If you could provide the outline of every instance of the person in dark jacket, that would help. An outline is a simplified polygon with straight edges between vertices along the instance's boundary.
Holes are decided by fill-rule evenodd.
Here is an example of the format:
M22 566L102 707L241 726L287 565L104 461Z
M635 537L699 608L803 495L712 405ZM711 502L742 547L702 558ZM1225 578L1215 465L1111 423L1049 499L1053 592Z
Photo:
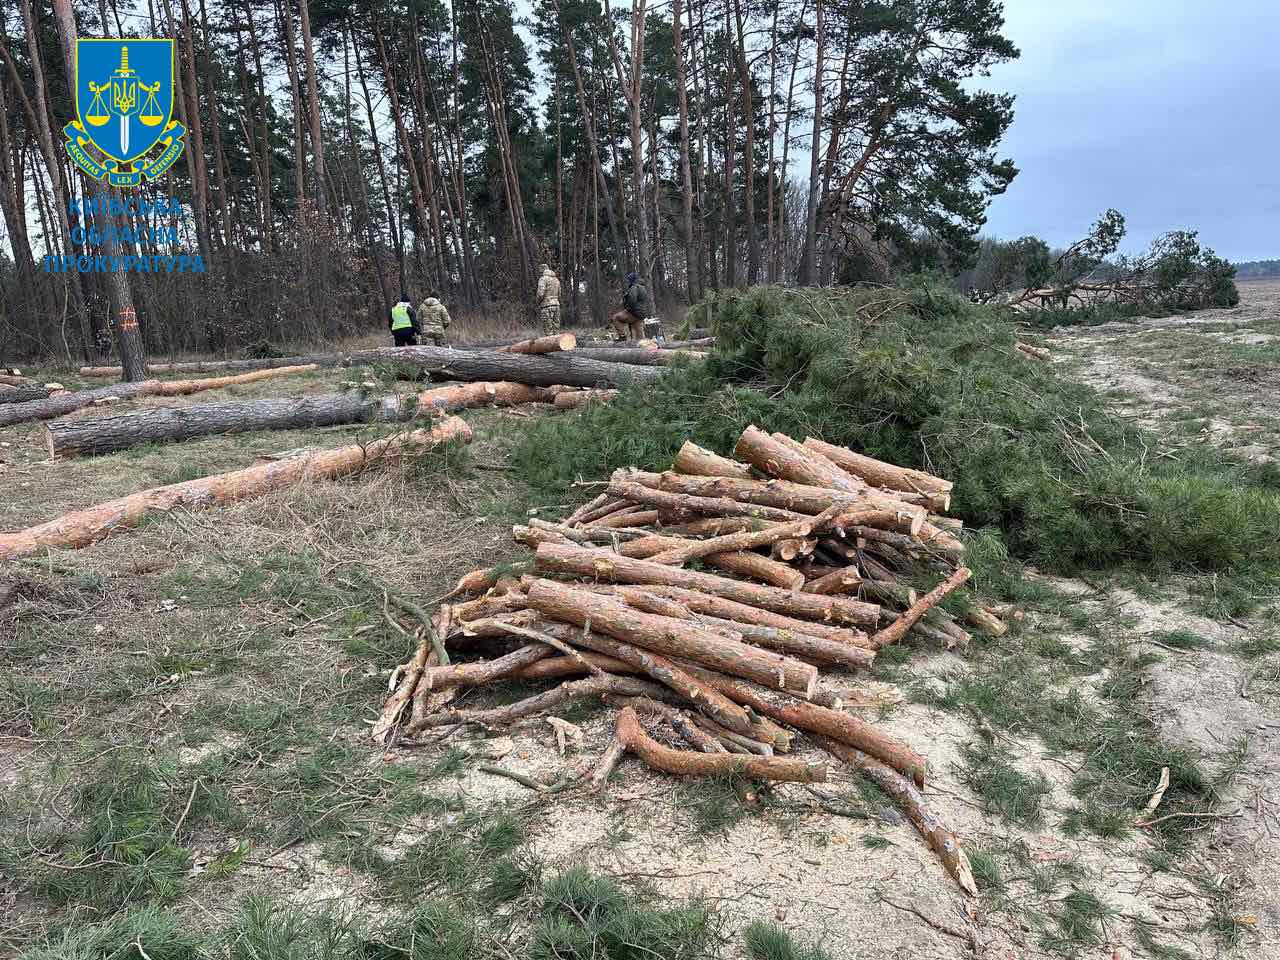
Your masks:
M393 335L395 347L400 347L416 345L419 330L417 314L409 302L408 297L402 292L401 298L390 310L388 322L389 328Z
M644 338L644 320L649 308L649 298L647 290L634 271L626 275L627 286L623 297L623 309L614 314L611 320L619 341L627 340L638 341Z

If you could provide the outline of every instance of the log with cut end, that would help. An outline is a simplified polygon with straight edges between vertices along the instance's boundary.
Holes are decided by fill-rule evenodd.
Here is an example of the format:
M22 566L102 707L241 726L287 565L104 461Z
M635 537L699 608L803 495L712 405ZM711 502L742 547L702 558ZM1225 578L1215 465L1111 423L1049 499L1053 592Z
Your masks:
M825 459L811 453L782 434L769 434L750 424L744 431L734 448L734 456L739 460L750 464L770 476L807 485L854 493L862 486Z
M786 615L826 622L835 621L858 626L874 626L879 622L880 606L845 598L801 593L735 580L704 572L671 567L596 549L545 543L538 547L535 563L538 569L624 583L665 585L701 591Z
M748 550L772 545L781 540L792 538L807 538L813 533L821 531L843 508L838 505L813 518L771 525L761 530L730 534L699 541L693 541L684 546L657 554L649 558L652 562L680 565L699 557L731 551ZM803 584L803 577L793 570L800 579Z
M52 419L92 405L101 401L116 399L132 399L145 396L166 396L183 395L276 377L312 371L317 368L313 365L303 365L264 370L239 375L206 379L169 381L148 380L119 384L88 390L56 394L44 399L0 406L0 427L31 421Z
M659 367L673 364L681 360L693 361L706 359L706 353L692 350L672 349L657 349L656 344L653 348L633 347L583 347L575 351L582 356L604 362L628 365L639 365L653 367Z
M329 479L357 473L366 467L451 440L471 441L472 429L461 419L449 417L432 428L379 439L366 444L303 453L229 472L146 490L119 499L65 515L43 524L0 536L0 559L14 559L32 554L44 548L78 549L135 525L148 516L178 508L200 509L263 496L306 479Z
M749 465L723 457L690 441L686 440L678 452L673 463L673 470L684 474L708 476L724 476L747 480L755 479Z
M644 731L633 708L625 707L620 711L617 722L618 738L629 752L633 753L654 769L680 776L722 776L735 775L761 779L809 783L826 781L828 768L824 764L789 758L742 756L738 755L697 753L671 749L656 742Z
M874 486L890 489L921 494L930 498L935 509L943 510L948 509L952 482L925 472L888 463L809 436L804 442L805 446L823 455L840 468Z
M701 729L685 711L671 705L643 698L606 695L604 701L618 708L632 707L636 712L656 717L666 721L682 737L692 746L700 752L712 754L723 754L728 752L721 742Z
M662 368L606 362L583 356L581 350L544 354L520 354L487 350L465 351L446 347L411 346L398 348L383 348L356 352L344 357L344 363L351 365L385 364L416 367L440 379L467 381L510 381L539 386L614 387L649 381L662 375Z
M863 580L860 569L855 565L849 565L824 574L805 583L803 590L809 593L826 595L855 593Z
M435 690L464 686L478 686L519 673L523 669L550 656L553 651L549 646L535 643L523 647L495 659L443 665L425 669L421 681L428 689Z
M646 613L614 598L544 579L533 581L528 590L528 605L550 619L590 628L631 644L666 655L688 659L724 673L753 680L771 688L793 691L805 697L812 695L819 673L812 665L733 640L688 622ZM540 552L554 545L542 545Z
M965 611L966 622L991 636L1002 636L1008 629L1008 625L990 610L990 609L974 606Z
M586 526L597 528L629 528L649 526L659 521L657 510L633 509L627 509L615 512L592 522Z
M496 586L501 578L514 574L518 576L528 570L530 565L526 562L521 562L474 570L460 578L451 594L457 596L483 592Z
M577 341L576 336L571 333L561 333L518 341L514 343L498 347L496 352L504 352L522 354L542 354L575 350Z
M689 668L691 673L735 702L749 707L760 715L810 733L815 733L857 747L913 780L922 788L925 782L926 760L905 744L868 723L846 713L774 693L743 682L695 668Z
M557 410L572 410L591 404L602 404L611 402L618 394L618 390L600 389L583 389L578 390L559 392L554 399L554 405Z
M375 398L356 392L297 397L281 397L191 405L186 407L155 407L116 416L55 422L46 427L47 445L51 456L106 454L144 443L181 441L203 436L232 434L252 431L303 429L344 424L406 421L419 416L479 406L505 406L554 399L548 389L510 383L478 383L427 391L417 396L389 395Z
M827 737L814 734L813 739L821 747L837 758L856 767L887 794L900 804L913 824L942 860L946 868L964 892L970 896L977 896L978 891L969 860L954 833L933 810L913 782L855 747Z
M588 666L593 666L607 674L632 674L637 672L636 667L612 657L588 652L584 652L578 656L554 656L537 662L517 672L515 676L522 680L540 680L575 676L591 672ZM568 635L562 635L562 640Z

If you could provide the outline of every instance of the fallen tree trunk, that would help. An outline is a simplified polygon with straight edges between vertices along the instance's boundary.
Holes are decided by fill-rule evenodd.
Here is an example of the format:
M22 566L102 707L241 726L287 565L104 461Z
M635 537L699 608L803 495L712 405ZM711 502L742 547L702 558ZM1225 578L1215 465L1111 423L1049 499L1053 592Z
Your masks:
M629 364L608 363L585 356L581 350L539 355L519 354L488 350L466 351L443 347L412 346L358 351L341 359L345 365L366 365L378 363L416 366L439 378L466 381L510 381L539 386L613 387L650 380L661 375L661 369Z
M619 555L608 551L549 543L543 543L536 550L535 565L538 569L604 579L622 583L653 584L691 589L780 613L826 623L833 620L860 626L876 626L879 620L880 606L846 598L802 593L734 580L708 573L677 568Z
M36 400L42 400L50 397L50 391L44 387L30 386L14 386L10 387L0 387L0 404L21 403Z
M152 374L196 373L226 371L254 371L302 365L335 366L341 361L341 354L328 353L259 359L197 361L165 363L147 363L147 371ZM82 366L79 370L79 376L94 378L120 377L123 369L118 366Z
M562 333L519 341L514 343L497 347L497 352L505 352L523 354L542 354L574 350L576 346L576 336L571 333Z
M554 401L555 409L564 410L576 409L591 403L608 403L617 396L618 391L610 389L582 389L578 390L561 392L556 395Z
M913 824L939 856L948 871L967 895L977 897L978 891L969 861L954 834L934 812L915 784L905 777L852 746L824 736L812 735L815 742L834 756L856 767L874 783L900 804Z
M675 750L659 744L645 733L633 708L627 706L620 711L617 722L618 738L628 752L632 752L652 768L680 776L718 776L735 775L761 779L809 783L826 781L828 768L823 764L788 758L746 756L730 754L712 754Z
M104 400L117 399L131 399L142 396L172 396L188 394L280 376L313 371L315 365L303 365L264 370L238 375L206 379L169 381L149 380L111 385L111 386L55 395L43 400L37 400L0 407L0 427L31 421L52 419Z
M301 429L343 424L406 421L422 415L479 406L507 406L531 402L550 402L556 396L552 390L511 383L478 383L427 391L415 397L398 395L372 397L353 391L336 394L224 402L178 407L160 407L109 417L51 423L47 427L47 444L51 457L110 453L143 443L180 441L205 436L267 430Z
M368 466L400 456L404 453L456 439L470 442L472 429L462 420L451 416L430 429L375 440L371 443L303 453L280 460L268 461L239 470L146 490L119 499L65 515L43 524L0 536L0 559L14 559L35 553L42 548L79 549L140 522L143 518L181 506L196 509L260 497L274 490L297 484L305 478L328 479L354 474Z
M625 642L666 655L691 660L727 674L753 680L767 687L797 692L807 698L815 688L819 671L812 665L728 638L686 621L645 613L611 597L582 589L574 589L554 581L540 579L533 582L528 589L528 605L551 619L602 632ZM611 651L599 651L623 659Z

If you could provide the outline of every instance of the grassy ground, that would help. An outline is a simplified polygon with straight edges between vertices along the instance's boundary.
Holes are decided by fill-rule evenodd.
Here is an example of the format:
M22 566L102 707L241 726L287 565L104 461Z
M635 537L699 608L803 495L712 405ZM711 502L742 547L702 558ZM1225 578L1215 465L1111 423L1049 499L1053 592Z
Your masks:
M548 781L591 764L611 734L603 712L580 707L565 716L585 729L585 747L561 757L546 725L375 750L365 732L385 696L388 671L410 653L381 618L381 585L430 602L470 567L515 556L508 526L531 509L553 517L590 492L534 493L514 470L510 452L532 420L517 413L468 412L478 437L471 449L337 483L314 484L215 512L173 514L82 552L50 555L0 572L0 952L47 957L646 957L749 956L753 960L900 955L1068 956L1265 956L1275 943L1275 877L1249 845L1266 831L1277 759L1280 635L1266 607L1237 622L1205 616L1185 574L1148 577L1132 569L1103 581L1052 578L1029 569L987 588L1013 597L1028 614L1007 636L953 652L912 645L886 652L871 678L835 678L872 705L863 711L930 757L929 798L968 842L984 894L966 906L915 832L883 798L844 771L822 788L779 787L752 800L734 783L676 783L626 762L605 797L537 793L479 768L497 764ZM3 482L17 493L0 510L0 528L12 530L130 490L250 463L259 454L371 434L356 428L208 439L82 461L47 462L37 426L0 430ZM332 390L340 372L239 387L238 396ZM1171 780L1152 828L1133 826L1166 766ZM470 696L476 703L519 696L507 688ZM1232 416L1231 396L1217 390L1215 415ZM1065 336L1054 351L1077 356Z

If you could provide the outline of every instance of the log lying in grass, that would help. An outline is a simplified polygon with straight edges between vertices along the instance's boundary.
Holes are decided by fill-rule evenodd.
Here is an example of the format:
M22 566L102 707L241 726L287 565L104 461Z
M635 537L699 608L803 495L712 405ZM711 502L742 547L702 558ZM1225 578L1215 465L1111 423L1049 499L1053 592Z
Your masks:
M564 410L577 409L583 406L594 403L607 403L616 398L618 391L607 389L582 389L558 393L555 397L554 405L557 410Z
M880 606L844 598L798 593L772 587L734 580L703 572L670 567L595 549L546 543L538 547L535 563L538 569L604 579L622 583L653 584L691 589L791 616L816 620L823 623L834 621L861 626L874 626L879 622Z
M264 370L303 365L336 366L342 358L340 354L327 353L256 359L147 363L147 369L150 374L199 373L225 371L236 372ZM118 366L82 366L79 370L79 376L91 378L120 377L123 369Z
M673 462L673 470L679 473L706 476L725 476L749 481L755 478L749 465L723 457L690 441L684 441Z
M310 451L278 460L263 462L243 469L143 491L93 507L63 515L51 521L13 533L0 534L0 559L14 559L35 553L43 548L78 549L135 525L148 516L182 507L197 509L256 498L307 479L329 479L356 473L369 466L452 440L471 441L472 429L460 419L450 416L433 427L357 445L319 451Z
M466 351L443 347L414 346L399 348L386 348L356 352L342 358L346 365L386 364L415 366L439 378L466 381L509 381L541 386L615 387L649 380L662 375L660 368L604 362L584 356L582 350L535 355L482 350Z
M633 365L662 366L673 364L682 359L691 360L703 360L707 354L703 352L678 349L650 349L631 347L583 347L577 351L580 355L600 361Z
M727 754L712 754L675 750L659 744L645 733L633 708L627 706L620 711L617 722L618 738L626 750L634 754L654 769L681 776L722 776L735 775L761 779L809 783L827 780L827 768L825 764L787 758L746 756Z
M372 397L353 391L335 394L199 404L186 407L158 407L116 416L52 423L47 426L47 445L51 456L110 453L143 443L180 441L205 436L267 430L301 429L343 424L407 421L419 416L479 406L508 406L532 402L550 402L557 396L554 390L511 383L477 383L426 391L415 397L396 395Z
M252 382L264 379L313 371L317 368L313 364L255 371L243 374L205 379L168 381L148 380L55 395L46 399L0 406L0 427L31 421L52 419L92 405L100 401L114 399L132 399L145 396L178 396Z
M497 347L497 352L505 352L523 354L542 354L574 350L577 342L575 334L569 333L562 333L524 340L502 346Z

